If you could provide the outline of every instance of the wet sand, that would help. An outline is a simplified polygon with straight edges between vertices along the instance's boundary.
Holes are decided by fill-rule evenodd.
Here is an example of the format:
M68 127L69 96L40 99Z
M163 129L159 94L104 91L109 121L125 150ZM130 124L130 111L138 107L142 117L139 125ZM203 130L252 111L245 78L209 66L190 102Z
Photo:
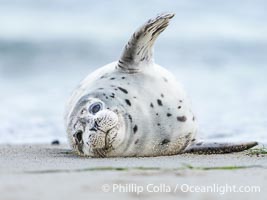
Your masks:
M200 155L186 154L174 156L146 158L108 158L100 159L79 157L71 153L67 145L0 145L0 199L6 200L21 199L19 200L44 199L103 199L160 199L165 198L176 199L178 198L189 199L264 199L267 194L267 190L265 186L267 185L267 156L263 154L253 154L249 151L238 153L219 155ZM245 190L251 192L241 192Z

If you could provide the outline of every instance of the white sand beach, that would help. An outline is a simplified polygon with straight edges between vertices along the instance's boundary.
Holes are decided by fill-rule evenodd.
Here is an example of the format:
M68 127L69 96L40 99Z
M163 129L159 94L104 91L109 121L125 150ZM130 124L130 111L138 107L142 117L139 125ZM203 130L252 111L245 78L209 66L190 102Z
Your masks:
M184 199L263 199L267 194L266 186L267 182L267 156L254 154L249 151L238 153L218 155L196 155L188 154L164 157L140 158L108 158L100 159L79 157L71 153L67 145L60 145L56 146L48 145L0 145L0 199L6 200L21 199L19 200L48 199L106 199L160 199L167 197L171 199L183 198ZM256 190L260 187L260 191Z

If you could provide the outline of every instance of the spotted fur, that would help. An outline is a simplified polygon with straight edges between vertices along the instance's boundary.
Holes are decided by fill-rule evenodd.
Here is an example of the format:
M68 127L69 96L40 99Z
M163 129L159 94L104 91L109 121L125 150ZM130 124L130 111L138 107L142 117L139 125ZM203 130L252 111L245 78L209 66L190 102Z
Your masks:
M185 92L182 87L172 74L162 67L153 62L153 46L155 41L158 36L168 25L170 20L175 14L166 13L150 20L138 29L130 39L125 48L120 59L101 68L89 75L81 82L79 86L73 93L69 101L65 116L66 128L70 143L75 151L80 155L95 157L159 156L164 155L172 155L181 153L195 141L195 137L197 130L197 126L195 118L191 110L189 101ZM95 114L91 109L94 104L98 106L94 108Z

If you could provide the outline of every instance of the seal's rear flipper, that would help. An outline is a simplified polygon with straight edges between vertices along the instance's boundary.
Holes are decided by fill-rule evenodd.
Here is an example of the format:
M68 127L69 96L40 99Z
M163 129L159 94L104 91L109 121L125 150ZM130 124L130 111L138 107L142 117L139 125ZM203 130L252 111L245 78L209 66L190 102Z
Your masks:
M195 143L186 148L183 153L187 153L204 154L222 154L227 153L238 152L246 150L258 145L258 142L237 143L219 143L213 142L215 143L209 142L211 143Z
M153 59L153 46L155 41L159 34L165 30L169 23L170 19L174 17L174 13L165 13L158 16L154 18L149 20L134 33L130 39L125 47L121 57L117 65L118 69L120 69L125 72L134 73L140 71L141 66L149 64Z

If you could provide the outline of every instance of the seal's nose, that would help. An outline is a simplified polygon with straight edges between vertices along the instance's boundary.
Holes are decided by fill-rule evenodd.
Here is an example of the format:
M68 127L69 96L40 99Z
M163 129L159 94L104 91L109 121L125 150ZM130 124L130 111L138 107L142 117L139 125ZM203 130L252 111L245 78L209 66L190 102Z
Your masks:
M83 132L80 130L76 132L73 136L76 142L79 143L82 141L82 136Z
M97 131L99 126L98 125L96 120L93 125L89 130L91 131L95 131L96 132Z

